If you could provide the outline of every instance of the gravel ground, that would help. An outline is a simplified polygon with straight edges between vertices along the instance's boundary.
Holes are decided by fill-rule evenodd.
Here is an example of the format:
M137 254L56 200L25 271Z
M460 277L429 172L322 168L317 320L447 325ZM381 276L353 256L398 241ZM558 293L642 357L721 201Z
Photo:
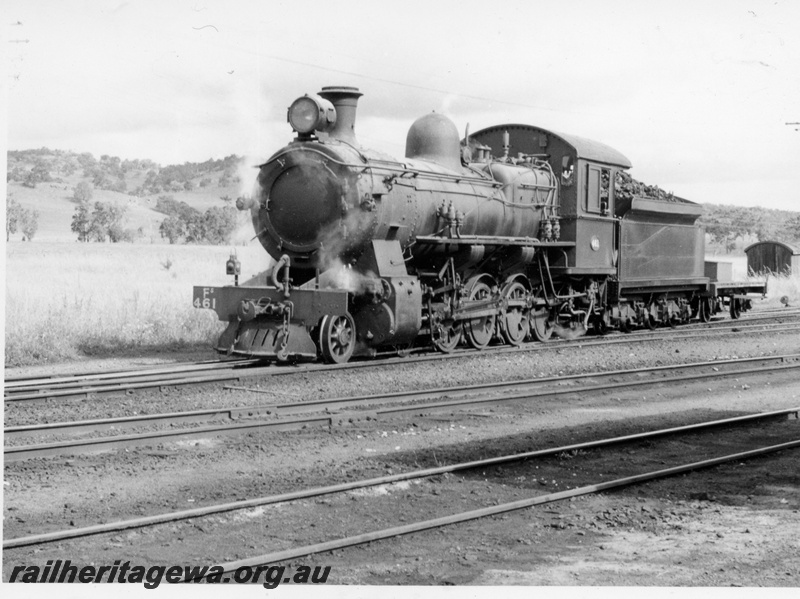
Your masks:
M445 415L361 422L332 429L214 438L66 458L38 459L4 466L4 538L283 492L291 490L720 417L798 405L800 387L794 372L600 394L589 397L579 391L558 399L523 402ZM799 586L800 479L796 451L607 493L309 558L303 563L332 565L330 584L436 584L766 586ZM142 564L196 564L244 558L303 542L326 539L437 515L595 482L669 461L734 451L740 436L719 434L662 444L526 463L482 473L471 472L331 498L303 501L298 508L279 505L162 526L4 552L4 580L18 563L37 564L56 558L99 564L121 559ZM617 345L604 348L575 347L380 368L276 377L263 382L280 398L303 398L519 379L568 373L800 352L800 335L791 334L735 335L722 341L713 339ZM263 395L222 392L219 388L186 390L174 394L78 401L58 406L39 404L49 421L144 411L165 411L274 401ZM752 445L764 437L797 438L797 420L761 426L746 437ZM32 417L34 412L7 410L6 419Z

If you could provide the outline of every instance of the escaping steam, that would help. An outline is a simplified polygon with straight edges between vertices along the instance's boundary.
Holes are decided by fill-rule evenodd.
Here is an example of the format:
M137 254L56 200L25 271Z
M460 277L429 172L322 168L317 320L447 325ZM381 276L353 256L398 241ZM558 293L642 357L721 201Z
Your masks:
M321 270L325 271L342 266L348 262L348 254L359 253L353 252L368 242L375 222L374 213L356 208L349 210L345 216L328 224L319 232L318 239L320 243L318 264Z
M374 223L374 213L355 208L348 211L343 218L330 223L321 231L318 237L320 244L319 256L320 276L320 286L325 288L344 289L356 295L362 295L368 292L375 292L380 283L374 272L362 272L353 267L348 258L354 254L358 256L359 252L355 251L368 242Z
M320 274L320 288L327 289L338 289L345 290L356 295L362 295L368 292L374 292L380 283L377 277L371 272L363 273L346 264L339 260L335 260L329 268Z

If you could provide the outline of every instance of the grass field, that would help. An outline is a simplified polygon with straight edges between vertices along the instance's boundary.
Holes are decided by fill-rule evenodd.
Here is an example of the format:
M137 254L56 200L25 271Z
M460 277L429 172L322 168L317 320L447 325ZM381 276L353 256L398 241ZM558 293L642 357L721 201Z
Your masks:
M77 359L83 356L123 354L135 350L209 347L223 327L213 312L192 308L192 285L232 285L232 277L225 275L225 263L230 253L230 247L179 246L138 244L92 244L45 242L11 242L6 245L5 363L6 367ZM268 255L257 243L236 249L242 268L242 281L268 267Z

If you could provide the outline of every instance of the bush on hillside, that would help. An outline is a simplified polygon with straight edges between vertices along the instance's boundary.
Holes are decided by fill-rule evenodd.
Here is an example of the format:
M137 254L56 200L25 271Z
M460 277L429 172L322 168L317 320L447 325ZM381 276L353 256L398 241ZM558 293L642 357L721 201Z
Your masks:
M85 181L80 181L75 187L73 193L73 198L78 202L87 202L91 200L93 196L93 189L92 185Z

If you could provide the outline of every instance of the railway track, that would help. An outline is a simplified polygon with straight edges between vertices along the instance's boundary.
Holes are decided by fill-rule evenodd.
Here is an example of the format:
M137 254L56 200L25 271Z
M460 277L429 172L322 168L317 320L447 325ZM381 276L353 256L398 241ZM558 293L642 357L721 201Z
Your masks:
M74 527L3 540L3 550L57 542L130 529L147 527L269 505L349 492L355 490L452 473L486 469L519 462L567 454L577 455L586 451L673 436L685 435L772 420L785 419L792 415L797 419L800 406L784 409L704 422L561 446L418 470L338 484L305 489L268 496L230 502L77 528ZM800 439L709 459L682 464L666 468L588 485L583 485L560 492L538 495L521 500L461 512L442 517L422 520L311 545L304 545L225 564L226 572L242 567L280 562L318 553L440 527L579 496L623 487L734 461L742 461L771 453L800 447Z
M97 372L45 377L10 378L5 381L4 401L7 405L18 402L33 402L56 398L91 397L103 394L133 394L138 390L239 381L249 378L335 370L380 367L393 364L443 360L495 353L512 353L534 351L542 351L576 345L589 347L660 340L684 340L715 335L732 335L745 331L755 333L770 331L776 333L800 331L800 324L784 323L763 324L757 321L773 319L777 316L751 316L748 322L724 320L716 323L684 325L679 331L639 331L628 334L613 334L601 337L582 337L570 340L556 340L546 343L528 343L518 347L505 346L487 350L459 350L449 354L432 354L401 358L394 357L378 361L373 360L330 365L308 364L301 366L264 365L258 360L221 360L184 364L133 371ZM777 317L794 316L794 313L779 312Z
M705 460L681 464L677 466L591 484L564 491L538 495L524 499L456 513L446 516L397 525L360 534L317 543L302 545L249 558L219 564L223 573L234 573L246 568L279 563L392 538L444 527L574 498L622 488L733 462L742 462L778 452L800 448L800 440L787 442Z
M112 379L151 374L184 373L190 371L201 371L241 367L257 362L259 360L238 358L230 359L213 359L163 365L156 365L140 369L130 368L114 370L95 370L69 374L25 375L6 377L4 381L6 389L12 389L43 384L74 383L85 380L93 380Z
M65 374L48 376L15 377L7 378L4 383L4 398L7 403L26 400L94 394L106 392L124 392L151 387L232 380L238 379L237 371L254 367L262 362L255 359L234 359L232 360L213 360L183 363L132 370L104 371L95 371L69 375Z
M541 401L575 393L593 394L617 390L735 376L754 375L800 368L800 353L782 356L723 360L642 369L600 372L514 381L400 392L230 408L225 408L80 421L5 427L4 458L8 462L40 457L73 454L221 435L239 435L256 431L283 431L335 425L367 418L382 418L465 409L516 401ZM32 436L84 434L102 432L112 432L107 436L22 445L13 444L19 439ZM125 428L149 427L169 427L169 430L154 430L133 434L118 434ZM193 425L211 420L224 420L213 425L175 428L179 425ZM265 391L238 387L234 389L259 393Z

